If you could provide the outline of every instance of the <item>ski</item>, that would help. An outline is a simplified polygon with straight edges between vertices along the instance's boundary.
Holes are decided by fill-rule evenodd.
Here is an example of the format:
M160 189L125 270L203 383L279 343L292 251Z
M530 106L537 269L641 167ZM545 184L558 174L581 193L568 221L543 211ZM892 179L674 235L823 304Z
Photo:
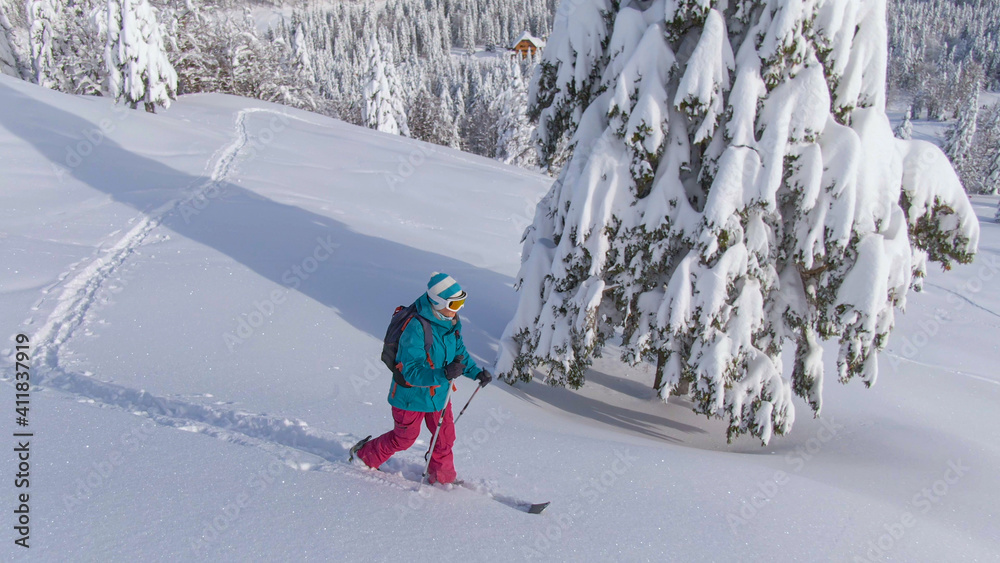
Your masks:
M494 492L484 484L476 484L463 480L457 480L449 485L430 485L447 491L449 487L460 487L491 499L519 511L531 514L540 514L549 506L551 502L534 503ZM392 484L398 487L400 484L395 482L396 477L411 483L416 482L418 487L423 486L423 478L413 475L415 467L402 467L394 471L363 469L357 466L354 461L357 450L372 437L369 436L355 444L348 452L349 456L346 465L359 471L359 476L364 472L373 478L388 484Z
M541 503L531 504L528 508L527 512L531 514L540 514L548 507L551 502L547 501L548 502Z
M541 514L552 502L532 503L489 491L483 487L470 484L466 481L457 481L456 485L488 497L500 503L520 511L526 512L530 514Z

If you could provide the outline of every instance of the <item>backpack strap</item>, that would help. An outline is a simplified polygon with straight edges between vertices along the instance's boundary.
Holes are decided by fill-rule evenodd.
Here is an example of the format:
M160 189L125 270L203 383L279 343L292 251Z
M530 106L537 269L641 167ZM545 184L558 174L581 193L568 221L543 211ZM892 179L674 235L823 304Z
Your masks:
M428 365L433 369L435 366L430 356L430 351L433 344L432 329L429 321L417 313L416 316L421 323L424 334L425 352Z
M420 322L423 329L426 359L429 366L434 370L435 366L431 358L430 353L433 343L432 329L429 321L417 313L415 313L403 324L403 331L413 318L417 318ZM409 388L414 386L405 381L402 372L402 363L397 363L393 372L393 380L399 387ZM433 389L431 389L431 394L433 397ZM393 388L393 395L395 392L395 388Z

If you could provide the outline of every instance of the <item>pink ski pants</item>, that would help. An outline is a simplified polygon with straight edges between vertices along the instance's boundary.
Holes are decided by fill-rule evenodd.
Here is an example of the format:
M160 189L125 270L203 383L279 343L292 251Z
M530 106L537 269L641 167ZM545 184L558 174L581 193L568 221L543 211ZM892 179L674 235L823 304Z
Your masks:
M392 407L392 414L394 421L394 429L370 441L358 451L358 457L370 467L377 469L393 455L412 446L420 434L422 419L433 436L441 412L415 412ZM445 409L444 420L432 454L429 469L429 482L451 483L456 477L452 448L456 437L450 401Z

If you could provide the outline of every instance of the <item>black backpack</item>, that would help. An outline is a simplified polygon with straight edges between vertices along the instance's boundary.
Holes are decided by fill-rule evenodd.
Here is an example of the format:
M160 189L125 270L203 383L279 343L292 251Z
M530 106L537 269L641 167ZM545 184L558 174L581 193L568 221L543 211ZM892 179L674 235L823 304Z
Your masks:
M413 386L406 382L401 371L403 365L396 362L400 338L407 325L414 317L421 322L424 334L425 346L425 351L427 355L427 361L431 368L435 368L430 356L430 352L432 345L432 330L429 321L417 313L416 303L409 306L399 306L395 309L384 339L381 360L392 371L393 381L401 387L408 388Z

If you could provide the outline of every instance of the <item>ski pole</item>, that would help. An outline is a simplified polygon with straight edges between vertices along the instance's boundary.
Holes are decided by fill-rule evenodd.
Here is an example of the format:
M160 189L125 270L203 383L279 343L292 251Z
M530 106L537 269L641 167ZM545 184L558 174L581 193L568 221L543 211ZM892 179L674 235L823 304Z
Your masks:
M470 398L460 412L458 416L455 416L454 423L456 423L468 407L472 400L478 392L482 387L481 386L477 386Z
M450 398L453 387L453 383L449 380L446 396L446 402L444 407L441 412L430 446L425 456L426 463L420 484L420 487L422 487L427 478L433 450L435 446L437 438L443 424L444 417L450 402Z

